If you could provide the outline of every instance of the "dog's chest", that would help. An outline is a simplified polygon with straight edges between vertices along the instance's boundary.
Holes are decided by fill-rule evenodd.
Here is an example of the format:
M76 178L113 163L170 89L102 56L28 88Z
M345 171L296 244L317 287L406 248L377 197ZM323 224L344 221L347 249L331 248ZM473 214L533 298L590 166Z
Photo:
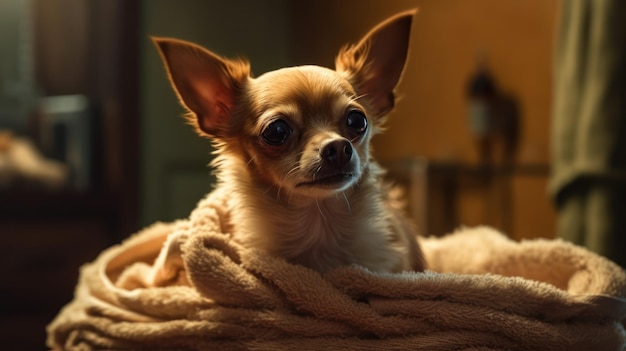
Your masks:
M390 247L391 228L388 219L378 207L374 207L375 201L358 201L353 198L340 196L329 199L315 201L305 206L288 206L274 202L254 201L242 202L243 196L232 196L233 192L225 192L229 199L229 229L237 240L246 246L258 248L275 256L284 258L293 263L301 264L320 271L324 271L341 265L360 264L372 269L387 271L395 264L397 254Z
M373 251L377 251L388 246L387 225L378 218L371 218L368 209L361 206L349 206L346 201L328 202L320 202L309 208L293 210L290 218L298 220L292 221L279 221L275 230L279 236L276 241L280 241L280 255L294 260L309 266L335 266L341 264L351 264L361 262L361 256L369 256Z
M344 203L343 206L334 204L319 203L308 208L292 210L292 218L296 219L291 230L292 233L309 246L323 249L332 246L338 246L345 244L354 239L354 233L362 231L361 224L354 218L357 218ZM289 228L289 224L285 223L280 227Z

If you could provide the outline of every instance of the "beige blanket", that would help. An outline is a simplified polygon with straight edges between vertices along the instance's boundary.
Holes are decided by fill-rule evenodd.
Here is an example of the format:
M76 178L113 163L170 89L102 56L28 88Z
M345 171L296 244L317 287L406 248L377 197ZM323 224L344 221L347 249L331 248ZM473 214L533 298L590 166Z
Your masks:
M613 263L584 249L561 241L537 240L515 243L490 228L463 229L446 237L422 239L422 246L431 270L423 273L377 274L358 267L345 267L322 274L237 245L221 232L219 207L205 199L187 220L169 224L156 224L140 232L122 244L104 251L97 260L83 267L74 300L64 308L48 327L48 345L57 350L239 350L524 350L624 350L626 346L626 273ZM181 242L182 261L153 264L168 237L187 238Z

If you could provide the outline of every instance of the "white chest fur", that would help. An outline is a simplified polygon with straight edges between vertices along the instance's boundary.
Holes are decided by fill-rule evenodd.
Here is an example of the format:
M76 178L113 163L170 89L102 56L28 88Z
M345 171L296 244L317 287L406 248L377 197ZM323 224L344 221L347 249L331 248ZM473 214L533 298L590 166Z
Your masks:
M397 233L393 232L394 228L391 216L386 209L380 206L381 202L360 198L354 193L341 193L326 199L311 199L305 202L298 199L290 199L266 192L253 195L249 194L238 196L234 190L230 197L231 221L234 237L243 244L259 248L273 255L322 271L341 265L358 264L379 271L389 271L397 269L402 254L394 244ZM257 196L253 200L250 196Z

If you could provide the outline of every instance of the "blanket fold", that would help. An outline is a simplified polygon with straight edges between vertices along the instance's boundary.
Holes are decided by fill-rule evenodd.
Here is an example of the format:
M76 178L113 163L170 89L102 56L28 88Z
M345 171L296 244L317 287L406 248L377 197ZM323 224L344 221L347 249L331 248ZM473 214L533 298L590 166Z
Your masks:
M465 228L443 238L424 238L421 242L430 270L422 273L378 274L356 266L341 267L323 274L239 245L222 232L220 206L207 197L187 220L170 223L158 223L145 229L121 244L105 251L93 262L82 267L74 300L65 307L48 327L48 346L60 350L85 350L108 349L156 350L163 349L192 350L220 349L287 350L351 349L366 350L626 350L626 273L613 263L582 248L559 240L535 240L516 243L489 227ZM161 251L180 248L182 261L162 262Z

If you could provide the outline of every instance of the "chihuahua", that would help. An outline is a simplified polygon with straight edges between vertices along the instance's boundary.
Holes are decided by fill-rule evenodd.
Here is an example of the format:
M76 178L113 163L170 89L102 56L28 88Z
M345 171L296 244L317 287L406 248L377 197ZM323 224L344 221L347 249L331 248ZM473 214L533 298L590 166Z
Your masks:
M152 38L164 62L169 79L181 103L188 111L187 118L200 135L210 137L214 144L216 155L214 161L218 183L212 194L226 199L226 224L224 230L241 244L322 272L338 266L356 264L378 272L423 271L425 264L414 233L390 187L383 180L384 172L371 156L370 139L381 130L385 117L394 107L394 90L403 72L407 55L412 20L416 12L412 10L394 16L375 27L356 44L344 47L336 56L336 70L311 65L278 69L254 78L251 74L249 63L243 59L225 59L193 43L169 38Z

